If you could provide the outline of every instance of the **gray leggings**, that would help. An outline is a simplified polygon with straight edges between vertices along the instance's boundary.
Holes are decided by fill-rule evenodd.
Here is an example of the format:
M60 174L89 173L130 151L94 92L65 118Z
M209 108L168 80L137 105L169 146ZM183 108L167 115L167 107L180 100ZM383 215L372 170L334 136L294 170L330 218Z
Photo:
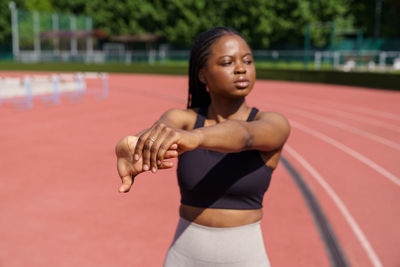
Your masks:
M269 267L270 265L265 249L260 226L260 222L238 227L220 228L209 227L196 224L180 218L172 245L169 249L164 263L164 267L228 267Z

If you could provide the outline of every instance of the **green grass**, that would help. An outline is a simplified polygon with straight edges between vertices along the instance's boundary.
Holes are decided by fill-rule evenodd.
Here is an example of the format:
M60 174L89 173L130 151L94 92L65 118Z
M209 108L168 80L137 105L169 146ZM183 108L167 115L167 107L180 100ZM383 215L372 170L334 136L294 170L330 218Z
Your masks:
M304 69L310 70L314 70L314 63L312 62L309 63L305 69L304 63L303 61L285 61L271 62L273 61L260 62L256 61L255 64L256 68L272 68L276 69L293 70L304 70ZM321 64L321 70L332 70L332 65L328 63L325 63Z
M273 65L269 62L256 62L257 79L295 81L336 84L396 90L400 90L400 71L393 73L355 72L344 72L329 70L327 65L323 65L319 71L312 70L313 66L309 63L309 69L304 71L302 62L291 62L289 66L284 63ZM0 61L0 70L31 71L73 72L98 72L121 73L138 73L155 74L178 75L188 75L188 65L186 61L175 61L160 63L156 63L152 65L145 63L140 63L129 65L119 63L97 64L71 63L49 63L27 64L17 63L9 61Z
M169 63L158 63L151 65L144 63L135 64L129 65L118 63L96 64L72 63L47 63L27 64L11 62L0 62L0 70L17 71L47 71L84 72L99 72L122 73L151 73L175 75L187 75L187 65L180 63L175 64Z

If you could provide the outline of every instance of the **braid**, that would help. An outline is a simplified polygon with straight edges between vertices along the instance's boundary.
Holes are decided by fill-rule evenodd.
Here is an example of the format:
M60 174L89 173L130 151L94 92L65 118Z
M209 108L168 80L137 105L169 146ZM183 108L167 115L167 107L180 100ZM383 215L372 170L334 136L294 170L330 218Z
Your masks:
M191 108L207 106L209 105L211 101L210 96L206 89L206 85L200 81L198 76L199 72L206 64L210 54L210 48L213 43L221 37L227 35L237 35L243 38L240 33L235 30L231 28L225 27L215 27L201 33L197 38L194 43L190 54L189 69L189 88L188 97L187 108Z

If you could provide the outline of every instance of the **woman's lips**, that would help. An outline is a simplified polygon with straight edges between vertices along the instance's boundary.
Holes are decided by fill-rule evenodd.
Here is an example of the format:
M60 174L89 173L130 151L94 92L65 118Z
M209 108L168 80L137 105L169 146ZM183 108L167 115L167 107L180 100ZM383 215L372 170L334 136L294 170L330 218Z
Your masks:
M248 87L249 85L249 81L247 80L238 80L234 82L235 86L240 89L244 89Z

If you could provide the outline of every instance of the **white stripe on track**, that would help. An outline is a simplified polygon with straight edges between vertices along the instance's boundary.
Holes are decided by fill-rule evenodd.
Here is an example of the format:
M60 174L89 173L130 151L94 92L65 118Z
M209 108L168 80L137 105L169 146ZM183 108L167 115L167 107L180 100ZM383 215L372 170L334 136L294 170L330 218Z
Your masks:
M303 131L328 143L336 147L346 153L350 155L376 171L391 181L398 186L400 186L400 178L391 173L373 161L366 157L360 153L335 140L329 137L302 124L294 121L290 119L290 124L296 128Z
M327 118L327 117L314 114L314 113L309 112L294 108L284 107L284 111L292 112L293 113L304 116L304 117L319 121L325 123L329 124L347 131L355 133L367 138L385 145L396 150L400 151L400 144L385 138L368 132L336 120ZM280 108L283 105L279 105Z
M393 113L365 107L362 107L357 104L353 104L351 105L349 104L339 103L336 101L325 100L317 99L319 100L309 98L302 96L296 95L295 98L301 100L298 102L304 102L305 99L311 103L315 103L312 105L321 105L325 107L328 105L333 108L339 109L337 108L347 109L351 111L357 111L361 113L366 113L365 114L392 120L400 121L400 115L398 114ZM291 94L291 97L293 97L293 94Z
M356 115L349 112L341 111L335 109L324 107L318 107L314 105L309 105L305 106L297 103L292 104L301 108L305 108L313 110L321 111L323 112L332 114L343 117L347 119L351 119L357 121L357 122L361 122L379 127L387 129L398 132L400 132L400 127L397 127L399 126L384 122L381 120L375 119L368 117L368 118L360 115ZM277 101L275 99L270 102L278 102L281 98ZM287 104L287 102L283 103L283 102L280 103L288 105ZM269 98L272 100L272 97Z
M340 107L355 111L358 111L362 113L366 113L366 114L393 120L400 121L400 116L397 114L392 113L378 110L362 107L349 105L341 104L331 101L324 101L324 103L328 103L335 108Z
M286 144L284 150L286 151L300 163L312 176L320 185L326 192L336 205L351 228L371 261L374 267L381 267L383 266L377 255L363 232L343 202L335 192L319 173L298 153L292 148Z

